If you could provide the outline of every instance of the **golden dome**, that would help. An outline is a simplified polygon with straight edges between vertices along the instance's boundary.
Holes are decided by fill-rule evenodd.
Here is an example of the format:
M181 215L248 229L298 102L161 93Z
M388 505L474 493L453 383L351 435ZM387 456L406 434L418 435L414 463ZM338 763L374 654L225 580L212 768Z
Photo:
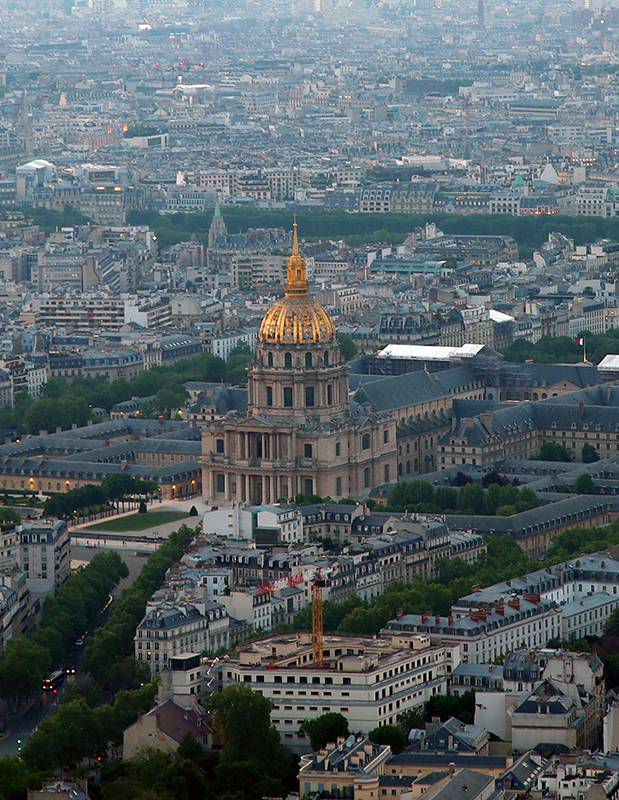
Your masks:
M295 219L293 230L293 251L287 262L287 280L285 286L285 297L278 301L267 313L263 319L260 327L259 338L260 342L279 344L299 344L317 342L327 342L335 340L335 328L332 320L325 308L309 296L309 287L306 279L305 262L299 252L298 241L297 224Z

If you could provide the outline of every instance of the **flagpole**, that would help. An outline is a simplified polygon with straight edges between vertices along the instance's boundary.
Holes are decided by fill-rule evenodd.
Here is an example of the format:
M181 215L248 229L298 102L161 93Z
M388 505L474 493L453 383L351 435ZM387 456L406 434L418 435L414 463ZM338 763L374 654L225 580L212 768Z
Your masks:
M587 362L586 353L586 340L583 336L583 344L584 352L583 363L589 363Z

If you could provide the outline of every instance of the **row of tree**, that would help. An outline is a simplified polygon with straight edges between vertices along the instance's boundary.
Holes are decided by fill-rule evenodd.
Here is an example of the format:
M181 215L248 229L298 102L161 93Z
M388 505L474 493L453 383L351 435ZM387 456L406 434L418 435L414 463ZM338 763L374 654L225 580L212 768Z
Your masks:
M124 590L113 606L108 620L89 638L82 662L83 668L102 686L113 689L131 686L149 668L134 658L134 638L137 627L144 616L146 605L155 591L161 587L168 569L180 559L199 532L199 527L194 529L182 524L179 530L170 534L168 540L149 556L136 579Z
M619 542L619 520L601 528L574 528L555 535L543 562L530 560L513 538L508 535L487 539L487 551L472 565L460 559L439 558L436 565L437 575L434 581L415 580L409 583L394 583L370 603L354 595L340 602L325 601L323 610L325 631L354 634L377 634L394 615L398 608L406 614L418 614L429 613L447 616L456 600L470 593L475 585L483 587L515 578L546 566L550 566L570 560L583 553L597 552ZM312 609L311 604L296 614L293 627L297 629L312 629Z
M113 705L106 704L93 707L77 692L73 699L65 700L52 715L45 719L29 739L22 752L22 757L28 769L38 773L63 768L77 768L84 759L100 760L110 744L117 747L122 743L123 731L136 720L141 712L149 711L157 691L157 684L148 683L139 688L118 693Z
M543 336L535 344L525 339L518 339L511 345L502 351L503 355L510 361L521 362L532 361L536 363L578 363L583 362L584 354L583 347L577 344L576 339L565 336L555 337ZM617 353L619 346L619 329L613 329L600 334L593 334L585 330L578 335L585 337L588 361L597 364L607 355Z
M535 216L515 217L508 215L463 215L439 213L424 214L386 213L351 214L343 210L324 210L300 211L298 215L299 229L302 236L308 239L349 239L351 244L382 243L389 237L389 243L399 243L415 228L434 222L447 234L511 235L521 247L526 248L524 255L530 257L533 248L539 248L552 232L558 231L574 239L576 244L584 244L603 237L619 240L619 222L616 218L588 217L575 219L567 216ZM161 215L154 211L133 209L127 214L130 224L147 224L155 230L161 247L188 240L194 234L204 240L208 233L213 214L210 210L204 213ZM291 230L293 221L291 212L228 206L223 211L228 230L233 234L257 227L281 227Z
M44 502L44 512L46 516L53 516L62 519L69 519L79 516L86 516L99 512L111 504L115 504L117 508L129 498L140 498L145 499L154 495L159 490L156 481L137 479L124 472L114 472L105 477L101 485L88 484L62 493L53 494Z
M13 408L0 408L0 429L15 430L20 434L25 433L36 435L42 430L54 433L57 428L70 429L73 424L84 425L91 419L96 420L101 419L93 415L93 409L101 408L109 412L113 405L136 397L153 398L146 402L141 410L143 417L154 418L160 415L167 417L184 405L188 396L183 384L189 380L233 384L246 383L248 366L252 356L248 346L241 342L233 352L228 362L209 353L181 360L172 365L148 369L129 381L123 378L110 382L104 377L78 377L72 384L62 378L51 378L42 388L42 399L34 400L25 392L18 394Z
M20 635L9 640L0 659L0 696L13 700L29 695L41 688L43 678L48 674L53 666L60 665L76 641L96 618L107 601L111 590L120 580L128 575L128 568L116 552L96 554L89 564L73 573L61 587L56 597L49 597L45 600L41 625L31 636Z
M426 513L470 514L492 516L508 516L540 506L540 501L535 492L527 487L519 488L505 481L504 485L492 483L486 489L479 483L469 482L459 488L448 486L436 487L427 481L419 480L399 481L393 488L383 510L398 512L408 511ZM382 510L380 506L374 506L376 511Z

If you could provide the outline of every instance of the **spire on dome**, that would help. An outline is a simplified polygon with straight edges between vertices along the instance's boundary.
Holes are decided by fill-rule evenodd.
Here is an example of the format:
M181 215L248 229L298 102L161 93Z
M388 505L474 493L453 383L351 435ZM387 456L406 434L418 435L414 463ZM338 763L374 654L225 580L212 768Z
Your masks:
M293 228L293 244L292 253L287 260L287 280L285 286L285 293L287 297L299 297L308 296L309 292L309 288L306 276L306 272L305 261L301 255L299 250L298 237L298 227L295 213Z

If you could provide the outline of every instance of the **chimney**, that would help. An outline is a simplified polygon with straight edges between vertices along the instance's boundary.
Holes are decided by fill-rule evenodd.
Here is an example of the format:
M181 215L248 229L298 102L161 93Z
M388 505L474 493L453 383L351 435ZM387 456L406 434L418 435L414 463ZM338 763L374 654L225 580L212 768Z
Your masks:
M450 616L448 619L448 625L451 626L453 625L454 620L453 616Z
M422 624L425 624L429 618L430 615L426 614L422 614L421 621Z
M581 402L579 404L579 419L581 422L584 416L584 404L585 403Z
M493 424L493 411L491 410L481 412L479 416L481 422L488 431L488 432L492 432Z
M519 611L520 609L520 599L519 598L508 601L508 606L513 609Z
M396 620L400 620L403 616L404 613L402 608L398 608L395 613L395 618Z
M438 625L440 624L440 617L441 616L437 615L435 617L435 624Z
M455 764L454 762L450 762L449 765L449 772L450 776L453 776L455 772Z

